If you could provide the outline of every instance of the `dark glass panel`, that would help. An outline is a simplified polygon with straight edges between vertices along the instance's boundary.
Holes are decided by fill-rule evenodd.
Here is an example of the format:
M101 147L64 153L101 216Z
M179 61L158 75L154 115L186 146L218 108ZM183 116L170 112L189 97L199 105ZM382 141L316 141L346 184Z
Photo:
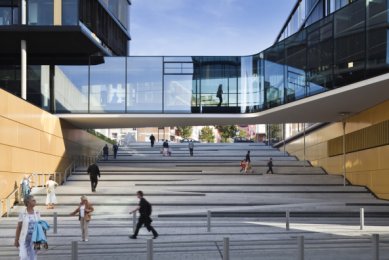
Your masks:
M307 85L307 94L308 96L328 90L333 88L333 19L332 21L333 16L329 16L321 21L314 24L306 29L307 37L307 65L306 69Z
M306 66L306 52L307 48L306 41L306 30L297 33L285 40L286 57L287 73L287 81L285 97L286 98L286 102L290 102L305 97L306 93L306 78L305 74Z
M349 5L348 7L340 10L334 14L334 27L335 29L334 34L335 48L334 50L335 60L334 83L336 87L346 85L364 78L366 48L365 41L365 1L361 0Z
M265 104L266 108L270 108L284 103L284 96L285 78L284 76L285 72L285 68L284 64L285 60L285 51L284 42L281 42L268 49L264 52L265 66L265 80L264 84L265 88Z
M372 76L380 74L388 71L388 14L388 0L370 0L368 3L368 7L367 16L368 14L367 27L368 32L367 35L367 75Z

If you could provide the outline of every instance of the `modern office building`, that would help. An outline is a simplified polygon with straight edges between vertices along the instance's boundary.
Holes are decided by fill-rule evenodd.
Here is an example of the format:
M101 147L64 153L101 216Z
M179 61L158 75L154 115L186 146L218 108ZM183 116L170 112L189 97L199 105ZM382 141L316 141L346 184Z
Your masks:
M129 57L128 9L131 4L126 0L105 1L101 0L55 0L19 2L1 1L0 14L0 34L3 39L0 43L0 86L3 90L0 96L1 133L0 152L8 156L5 164L1 163L1 178L7 186L26 172L37 170L53 171L72 161L75 156L98 152L99 141L83 133L80 129L95 128L161 127L179 125L288 123L307 123L326 122L330 124L309 128L303 137L298 136L286 143L285 149L301 158L309 159L312 164L323 167L331 174L345 174L351 183L368 186L378 197L389 198L389 166L385 157L389 148L389 89L388 1L381 0L298 0L272 46L251 56L215 57L192 56L174 57ZM96 140L96 146L90 147L91 142L84 142L85 138ZM36 159L29 161L20 161L21 155Z

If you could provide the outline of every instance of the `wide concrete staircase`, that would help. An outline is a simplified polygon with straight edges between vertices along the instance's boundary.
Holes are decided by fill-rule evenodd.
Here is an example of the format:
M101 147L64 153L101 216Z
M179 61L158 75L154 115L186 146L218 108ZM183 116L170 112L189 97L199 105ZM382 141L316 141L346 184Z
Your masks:
M153 205L153 224L161 236L154 243L154 259L223 259L223 237L230 237L230 259L296 259L296 236L304 236L306 243L306 259L369 259L371 252L370 234L377 233L381 234L381 259L389 259L389 202L376 199L366 188L348 185L344 187L342 177L328 175L321 169L265 145L254 143L250 144L195 144L194 156L190 158L187 144L172 144L172 157L163 157L158 146L152 148L147 144L134 144L129 147L120 148L118 158L98 162L102 174L96 193L92 193L86 167L79 167L66 184L57 189L58 206L53 210L47 210L44 205L45 193L43 187L34 191L38 202L37 210L52 224L54 211L58 214L58 233L49 232L50 250L40 252L39 259L70 259L71 243L80 239L78 218L69 216L79 202L80 196L85 194L94 205L95 211L90 226L90 242L79 242L79 259L146 259L146 240L152 236L144 229L136 240L129 240L128 235L132 232L133 218L127 213L137 205L136 190L142 190ZM12 211L11 218L0 220L0 259L17 259L17 250L12 247L19 208ZM250 149L254 173L244 174L239 172L239 163L245 156ZM275 175L265 174L268 157L273 157ZM364 207L366 227L360 231L359 216L360 207ZM286 229L285 219L286 211L290 212L290 230ZM207 231L207 211L211 212L211 230Z

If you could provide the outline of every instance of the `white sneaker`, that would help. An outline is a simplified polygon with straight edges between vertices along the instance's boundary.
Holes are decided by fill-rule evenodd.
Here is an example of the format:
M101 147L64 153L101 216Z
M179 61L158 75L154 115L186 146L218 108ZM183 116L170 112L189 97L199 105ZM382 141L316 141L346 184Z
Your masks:
M83 240L86 242L88 242L88 239Z

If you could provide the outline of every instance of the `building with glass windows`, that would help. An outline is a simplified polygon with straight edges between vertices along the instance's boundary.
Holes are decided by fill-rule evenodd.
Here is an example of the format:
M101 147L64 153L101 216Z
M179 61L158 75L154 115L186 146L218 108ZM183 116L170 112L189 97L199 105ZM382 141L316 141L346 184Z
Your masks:
M129 56L129 39L128 22L130 1L124 0L33 0L27 2L9 0L0 2L0 34L4 40L0 41L0 87L7 92L2 95L21 97L34 107L50 113L45 114L58 124L66 124L66 129L111 128L154 126L159 127L180 125L235 124L331 122L320 130L325 138L316 137L318 132L311 133L315 138L310 139L312 150L304 148L304 153L313 164L324 167L331 173L339 174L343 173L339 150L342 146L339 137L345 136L347 156L351 158L348 178L353 183L366 185L382 197L389 197L389 165L372 162L359 164L352 160L362 161L363 151L374 151L379 154L389 149L389 131L387 127L389 106L389 58L388 17L389 5L386 0L298 0L271 47L249 56L214 56L151 57ZM90 148L79 149L72 155L68 147L78 147L72 143L59 152L57 160L74 156L81 151L88 153ZM286 147L289 151L301 157L301 139L296 138ZM370 140L367 136L379 134L382 138ZM68 132L58 135L65 140ZM375 108L382 112L372 115Z

